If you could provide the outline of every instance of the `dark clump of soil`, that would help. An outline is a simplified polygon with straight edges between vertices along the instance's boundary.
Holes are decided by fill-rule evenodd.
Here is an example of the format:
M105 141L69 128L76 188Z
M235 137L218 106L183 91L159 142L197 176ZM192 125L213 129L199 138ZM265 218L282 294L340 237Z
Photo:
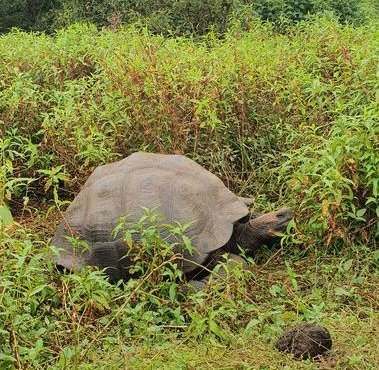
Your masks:
M300 359L315 358L322 355L331 349L332 345L332 340L328 330L319 325L307 324L299 325L285 332L281 338L277 342L275 346L278 350L293 354L294 357Z

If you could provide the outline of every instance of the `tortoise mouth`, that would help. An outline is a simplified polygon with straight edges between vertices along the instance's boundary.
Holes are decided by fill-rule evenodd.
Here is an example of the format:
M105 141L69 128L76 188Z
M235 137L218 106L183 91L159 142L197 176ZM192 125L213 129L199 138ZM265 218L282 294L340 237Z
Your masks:
M281 231L285 229L289 223L294 217L294 213L291 209L287 208L285 208L276 212L277 224L276 228L281 230Z
M288 208L284 208L277 211L271 212L263 215L250 221L250 225L256 230L259 230L260 235L267 234L268 236L275 237L277 233L285 231L289 223L294 217L294 212Z
M281 234L285 232L287 227L289 223L289 221L287 222L282 222L274 227L270 229L269 228L268 235L269 235L273 237L277 237Z
M276 227L276 230L279 231L284 231L287 227L292 218L292 217L285 220L284 220L278 223Z

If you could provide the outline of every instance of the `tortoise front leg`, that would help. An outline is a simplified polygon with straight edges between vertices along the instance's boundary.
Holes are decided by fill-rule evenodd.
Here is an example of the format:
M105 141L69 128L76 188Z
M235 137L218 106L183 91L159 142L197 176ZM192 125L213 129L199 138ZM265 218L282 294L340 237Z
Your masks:
M190 280L189 283L196 291L206 290L205 289L207 286L212 275L217 279L217 277L226 278L228 274L228 271L232 271L237 267L242 265L243 270L248 270L249 266L245 259L238 255L231 253L227 253L222 255L216 255L212 260L206 267L209 269L213 269L219 262L226 262L226 266L223 265L218 271L217 274L212 272L203 278L198 280L194 279Z

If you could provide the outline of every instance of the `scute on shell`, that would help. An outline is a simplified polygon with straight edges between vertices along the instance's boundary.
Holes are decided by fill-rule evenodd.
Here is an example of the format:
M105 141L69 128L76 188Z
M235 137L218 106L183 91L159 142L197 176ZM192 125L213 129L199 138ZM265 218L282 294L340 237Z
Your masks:
M119 269L123 249L120 245L120 237L112 238L112 232L121 217L127 213L129 222L137 222L144 212L142 207L151 209L156 207L158 212L166 215L166 221L185 223L193 221L193 225L186 232L197 249L197 254L184 256L198 263L202 263L210 253L223 246L229 239L232 233L234 223L248 214L248 208L239 198L226 187L219 178L184 156L147 153L135 153L125 159L96 168L87 180L80 192L68 208L64 219L60 224L53 239L53 245L64 249L55 263L71 270L77 270L86 265L94 265ZM88 242L89 248L79 253L65 237L74 235ZM183 271L188 272L197 266L185 262ZM105 266L101 264L103 257L98 256L106 256Z

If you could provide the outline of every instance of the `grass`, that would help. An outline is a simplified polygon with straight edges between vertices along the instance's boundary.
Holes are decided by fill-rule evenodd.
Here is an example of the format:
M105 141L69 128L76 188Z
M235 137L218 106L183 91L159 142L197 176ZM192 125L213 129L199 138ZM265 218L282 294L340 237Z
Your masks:
M0 267L0 369L15 369L169 368L240 369L378 369L378 222L377 87L377 49L378 29L376 20L355 28L322 18L290 28L286 34L275 33L270 26L257 23L247 33L236 27L219 40L213 33L197 41L190 38L165 38L129 27L114 32L77 24L52 36L14 31L0 37ZM89 269L73 275L60 275L45 257L52 236L66 206L95 167L139 150L186 154L220 177L231 190L254 199L253 210L269 210L284 204L294 207L297 216L290 235L284 236L280 250L262 249L252 262L251 272L233 271L224 289L184 295L176 281L180 276L173 263L162 264L163 254L156 253L159 263L147 258L141 265L142 277L123 286L109 284L98 270ZM299 362L272 349L275 341L285 329L299 322L320 322L330 330L334 343L332 354L321 362ZM146 241L146 253L161 247L155 230Z
M84 271L76 275L60 276L38 251L43 252L46 238L51 232L45 229L46 217L39 209L34 218L17 219L21 222L8 236L2 235L0 261L2 268L1 288L2 326L2 368L63 369L123 368L138 369L198 369L376 369L379 363L377 341L379 317L378 308L379 257L377 252L363 245L348 249L338 255L321 254L312 259L291 253L289 245L274 253L263 250L248 274L235 271L228 278L229 284L224 291L211 290L206 293L182 296L179 291L172 298L169 287L178 283L159 280L133 281L124 288L108 284L96 271ZM274 350L274 343L284 330L300 322L318 322L327 327L333 337L333 349L330 355L319 362L297 361ZM146 275L155 266L147 266ZM160 268L160 277L167 270Z
M374 353L376 349L375 340L377 336L378 318L368 323L349 315L325 321L334 339L334 349L329 357L316 363L309 360L304 362L294 361L288 356L279 353L273 349L273 344L260 339L258 334L249 334L239 333L231 337L231 344L225 345L210 340L196 341L175 341L161 345L143 345L107 355L100 359L94 354L96 364L105 368L110 362L116 366L123 366L133 369L237 369L350 369L356 368L367 369L376 369L378 364L378 357ZM351 351L352 341L354 346L364 348ZM122 340L118 344L122 348ZM358 339L355 333L359 332ZM341 325L341 320L346 326Z
M318 362L309 361L301 362L292 360L289 356L278 353L274 348L274 340L281 330L294 321L304 319L304 315L291 311L286 311L281 314L279 310L273 314L273 306L277 309L277 300L256 293L255 299L260 302L267 302L259 307L260 313L266 316L265 323L246 331L245 327L241 326L238 330L228 334L228 341L222 343L207 336L199 340L173 338L167 343L140 343L134 347L123 346L123 340L119 337L117 347L122 350L115 353L104 354L104 358L98 359L95 350L94 357L100 367L114 362L118 365L134 369L153 369L157 368L168 369L271 369L375 369L379 363L379 357L377 353L378 318L377 309L377 295L368 300L371 304L361 310L356 310L347 304L329 304L334 300L338 301L339 297L333 294L325 301L326 307L322 309L323 317L321 321L329 330L332 336L334 345L332 353L325 359ZM260 281L267 294L267 288L270 282L275 284L283 278L277 273L286 268L277 260L266 269L259 271ZM342 282L334 279L330 282L330 274L325 274L324 278L329 281L328 286L333 291ZM317 280L317 271L308 272L308 277ZM306 299L313 300L317 294L309 293ZM377 284L377 276L375 281L368 282L368 286ZM316 285L321 290L324 282L320 282ZM308 268L316 269L307 262ZM330 264L337 260L329 260ZM327 266L327 262L321 261ZM288 312L294 312L290 316Z

